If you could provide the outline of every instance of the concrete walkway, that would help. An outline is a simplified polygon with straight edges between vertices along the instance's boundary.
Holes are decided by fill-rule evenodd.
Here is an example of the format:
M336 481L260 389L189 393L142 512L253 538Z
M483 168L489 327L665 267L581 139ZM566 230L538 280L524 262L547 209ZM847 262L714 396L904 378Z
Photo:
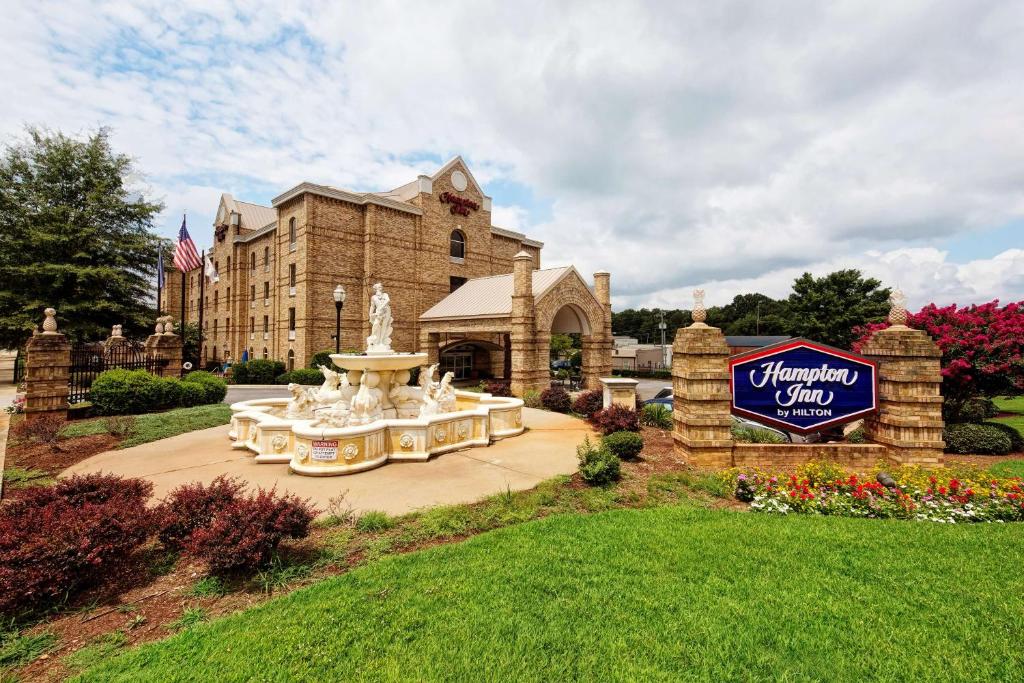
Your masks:
M252 486L273 487L311 499L318 508L325 511L331 499L344 494L346 503L357 511L380 510L395 515L431 506L473 502L498 492L525 490L552 476L576 472L576 446L588 435L595 437L586 422L564 415L523 408L523 416L528 432L484 448L472 448L437 456L426 462L392 462L370 471L335 477L307 477L290 474L287 464L256 464L250 452L231 449L227 426L201 430L123 450L104 452L66 469L63 475L101 471L152 480L158 498L182 483L199 480L208 483L221 474L240 477Z

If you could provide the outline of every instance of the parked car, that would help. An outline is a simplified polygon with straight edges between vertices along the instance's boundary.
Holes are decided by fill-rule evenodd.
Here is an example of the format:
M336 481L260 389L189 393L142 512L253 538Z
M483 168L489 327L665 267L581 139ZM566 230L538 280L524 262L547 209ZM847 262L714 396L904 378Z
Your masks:
M571 361L567 359L557 359L551 362L551 369L554 370L566 369L567 370L571 368Z
M822 433L814 433L803 435L786 431L742 417L732 416L733 424L745 428L763 430L779 434L788 442L795 443L817 443L822 441ZM673 409L673 391L671 386L666 386L661 389L650 399L643 401L641 405L656 404L665 405L668 409Z

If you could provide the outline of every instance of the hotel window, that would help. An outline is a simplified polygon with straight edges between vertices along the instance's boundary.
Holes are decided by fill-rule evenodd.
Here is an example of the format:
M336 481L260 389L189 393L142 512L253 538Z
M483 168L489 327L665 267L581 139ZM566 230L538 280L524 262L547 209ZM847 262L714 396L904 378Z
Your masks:
M450 241L450 256L455 259L465 259L465 236L463 232L459 230L455 230L451 232Z
M226 290L226 294L225 301L226 305L230 306L231 298L231 289L229 286Z
M454 292L468 280L464 277L450 276L450 292Z
M289 219L289 240L290 250L294 250L295 245L297 240L296 219L293 217Z
M226 269L229 274L231 270L231 258L229 255L227 258L227 265Z
M268 333L269 329L269 316L265 315L263 317L263 331L264 333Z
M213 296L213 309L215 313L218 309L219 300L218 295L218 291L214 289Z
M289 295L294 296L296 292L296 264L289 264Z
M263 349L262 356L263 359L268 359L268 350L265 346Z
M295 355L294 350L289 350L287 358L287 370L290 372L294 370L295 360Z
M265 272L269 272L270 266L270 260L269 247L265 247L264 250L264 258L263 256L264 270Z
M269 300L269 294L270 290L269 285L269 281L265 281L264 284L264 298L265 300Z
M250 317L250 334L254 334L255 332L255 317L253 316L254 317Z
M228 335L230 334L230 326L231 320L229 316L227 319L226 317L225 328L225 334Z
M293 332L296 328L296 309L293 307L289 309L289 330Z
M214 338L216 338L218 330L218 323L219 321L215 319L213 322L213 334Z
M256 267L256 254L252 253L250 258L251 264L251 270L255 271Z
M256 298L256 288L254 284L250 286L250 298L251 302L255 302Z

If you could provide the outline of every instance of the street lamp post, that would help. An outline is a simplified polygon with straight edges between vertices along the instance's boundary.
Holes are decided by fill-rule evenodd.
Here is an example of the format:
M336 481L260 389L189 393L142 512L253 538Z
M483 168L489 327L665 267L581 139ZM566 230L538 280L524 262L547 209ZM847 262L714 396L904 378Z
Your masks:
M336 353L340 353L340 322L342 309L346 296L345 288L339 284L333 291L333 296L336 306L336 332L335 336L336 344Z
M660 314L660 321L658 325L661 335L661 346L662 364L663 366L667 365L666 350L666 338L665 340L667 325L664 318L664 313L663 310Z

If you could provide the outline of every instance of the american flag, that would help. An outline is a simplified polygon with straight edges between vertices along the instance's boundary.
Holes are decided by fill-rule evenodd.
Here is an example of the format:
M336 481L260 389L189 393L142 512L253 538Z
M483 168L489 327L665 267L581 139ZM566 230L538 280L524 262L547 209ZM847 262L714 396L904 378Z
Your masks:
M183 220L179 233L177 242L174 253L173 260L175 266L183 273L194 269L200 267L201 263L196 247L187 230L185 216Z

